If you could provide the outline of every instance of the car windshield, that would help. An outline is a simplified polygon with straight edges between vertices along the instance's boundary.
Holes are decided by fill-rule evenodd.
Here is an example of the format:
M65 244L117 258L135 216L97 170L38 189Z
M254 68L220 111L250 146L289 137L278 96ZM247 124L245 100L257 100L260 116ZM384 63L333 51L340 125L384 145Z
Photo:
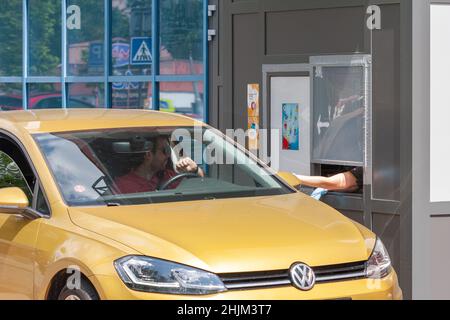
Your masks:
M204 127L172 128L145 128L111 129L62 133L38 134L34 137L46 159L64 199L69 206L86 206L99 205L106 206L135 205L167 202L279 195L293 192L290 188L280 182L270 169L232 141L216 130Z

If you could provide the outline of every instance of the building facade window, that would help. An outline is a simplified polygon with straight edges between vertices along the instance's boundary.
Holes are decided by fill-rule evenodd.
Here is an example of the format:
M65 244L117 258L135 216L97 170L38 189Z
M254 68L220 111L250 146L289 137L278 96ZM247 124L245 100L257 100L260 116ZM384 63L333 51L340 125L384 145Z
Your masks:
M207 93L207 27L207 0L9 0L0 11L0 38L3 44L0 50L0 108L4 111L24 109L71 108L108 108L149 109L180 113L208 122L206 109Z
M22 0L12 0L10 1L5 1L2 5L2 9L0 12L0 22L1 26L0 41L2 44L0 47L0 76L22 76L22 41L16 41L22 39Z

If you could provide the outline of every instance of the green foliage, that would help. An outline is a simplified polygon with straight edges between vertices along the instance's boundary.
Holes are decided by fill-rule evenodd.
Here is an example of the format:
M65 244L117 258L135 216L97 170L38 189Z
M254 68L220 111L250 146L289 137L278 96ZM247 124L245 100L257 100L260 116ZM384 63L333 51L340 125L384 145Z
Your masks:
M30 75L57 75L56 68L61 62L61 0L31 0L28 7L29 13L29 33Z
M167 0L161 0L161 33L162 45L165 46L175 59L188 59L191 55L194 60L202 60L202 43L203 21L203 0L185 0L181 1Z
M61 63L61 0L29 0L29 29L28 33L29 41L29 57L30 75L40 75L44 76L59 75L58 67ZM203 7L202 0L161 0L161 35L162 43L175 59L188 59L191 55L194 60L202 60L202 39ZM22 72L22 0L2 1L2 9L0 13L0 76L21 76ZM68 35L69 44L90 41L103 41L104 35L104 14L103 1L97 0L69 0L68 5L75 4L80 6L82 23L81 30L69 30ZM128 0L128 10L123 11L113 8L111 18L113 23L112 38L130 38L130 13L132 8L140 10L150 10L150 0Z
M10 0L8 1L2 1L2 7L0 11L0 76L22 76L22 0Z
M67 6L74 4L79 6L81 11L81 30L68 30L68 41L70 44L90 41L104 41L104 14L103 1L95 0L69 0Z
M119 10L117 8L113 8L111 13L112 17L112 22L113 26L112 31L112 37L115 38L129 38L130 36L129 23L129 18Z
M0 188L17 187L21 188L27 195L30 200L31 194L25 179L22 174L18 167L9 156L2 152L0 152Z

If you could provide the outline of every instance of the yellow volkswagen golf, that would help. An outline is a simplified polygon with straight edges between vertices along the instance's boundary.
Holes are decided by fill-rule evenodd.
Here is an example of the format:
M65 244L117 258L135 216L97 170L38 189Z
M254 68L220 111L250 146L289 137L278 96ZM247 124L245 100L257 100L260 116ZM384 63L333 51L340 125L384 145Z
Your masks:
M0 114L0 299L54 299L77 300L102 299L402 299L402 293L388 254L381 241L368 229L350 220L331 208L297 191L264 164L216 130L200 122L178 115L148 111L102 110L50 110L46 111L20 111Z

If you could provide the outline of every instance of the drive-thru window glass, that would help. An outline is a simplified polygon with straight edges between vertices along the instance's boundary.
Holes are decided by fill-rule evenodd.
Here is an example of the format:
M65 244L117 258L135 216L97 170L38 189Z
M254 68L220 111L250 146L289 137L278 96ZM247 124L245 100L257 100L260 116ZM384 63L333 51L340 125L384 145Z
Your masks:
M314 125L313 136L313 159L320 161L335 162L351 162L363 165L364 147L364 125L365 107L364 84L364 71L362 67L323 67L319 66L314 69L315 74L314 79L314 98L313 121Z
M0 106L2 110L36 109L36 100L41 98L47 100L39 104L39 108L70 108L81 107L158 109L184 114L208 121L205 102L206 58L206 23L207 11L206 0L147 0L12 0L5 3L0 14L0 39L3 45L0 49ZM175 91L178 87L191 89ZM160 97L160 86L164 93ZM168 93L174 96L167 98Z
M368 164L370 145L370 97L371 57L367 55L355 55L353 56L319 56L311 58L312 70L313 105L312 110L312 162L321 166L322 174L326 172L333 174L350 170L349 166L368 169Z

